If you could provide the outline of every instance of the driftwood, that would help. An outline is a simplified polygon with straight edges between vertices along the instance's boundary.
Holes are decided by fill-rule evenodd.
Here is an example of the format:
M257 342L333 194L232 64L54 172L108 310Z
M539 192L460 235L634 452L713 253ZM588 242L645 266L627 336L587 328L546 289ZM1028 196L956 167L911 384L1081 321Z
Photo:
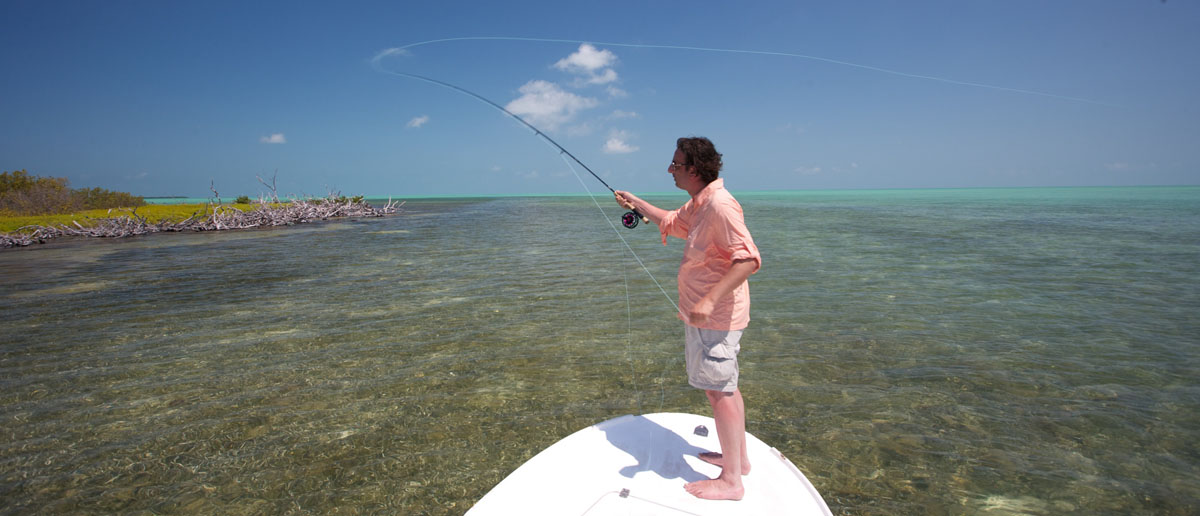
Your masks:
M0 248L31 245L62 236L107 237L116 238L162 232L204 231L253 228L257 227L291 225L339 217L379 217L396 213L404 203L396 203L390 199L384 207L376 208L360 200L349 200L331 194L328 198L306 199L292 199L288 202L272 203L260 197L260 208L246 212L231 206L209 205L181 222L164 222L151 223L143 216L137 214L136 208L121 210L127 214L111 218L93 219L96 224L85 226L74 220L71 225L63 224L55 226L25 226L10 234L0 233Z

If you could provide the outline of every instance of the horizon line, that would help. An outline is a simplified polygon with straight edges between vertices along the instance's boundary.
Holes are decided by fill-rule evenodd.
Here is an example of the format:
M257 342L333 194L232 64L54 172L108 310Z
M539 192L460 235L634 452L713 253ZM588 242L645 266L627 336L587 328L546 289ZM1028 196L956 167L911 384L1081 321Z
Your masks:
M1169 188L1200 187L1200 184L1140 184L1136 185L1065 185L1015 186L952 186L930 187L861 187L757 190L749 189L728 189L739 194L761 194L811 192L893 191L934 190L981 190L1026 189L1104 188ZM591 193L570 192L572 193L430 193L403 195L373 194L361 194L366 199L461 199L484 198L537 197L593 197ZM143 199L209 200L212 196L197 196L193 197L176 195L161 196L141 195ZM682 191L655 191L642 193L638 195L666 197L687 195ZM315 195L307 198L322 198Z

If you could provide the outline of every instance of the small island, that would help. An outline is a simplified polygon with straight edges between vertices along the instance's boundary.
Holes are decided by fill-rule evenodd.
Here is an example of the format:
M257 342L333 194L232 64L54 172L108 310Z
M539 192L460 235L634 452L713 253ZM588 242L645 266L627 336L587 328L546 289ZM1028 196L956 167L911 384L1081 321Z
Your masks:
M380 217L396 213L404 203L390 200L383 206L378 208L366 203L363 196L347 197L332 191L325 197L292 197L280 200L273 185L261 180L272 192L253 201L247 196L240 196L231 204L223 203L217 191L212 187L214 197L203 204L148 205L142 197L99 189L68 189L66 178L46 178L30 175L24 170L0 173L0 248L22 247L65 236L117 238L163 232L208 231L291 225L343 217Z

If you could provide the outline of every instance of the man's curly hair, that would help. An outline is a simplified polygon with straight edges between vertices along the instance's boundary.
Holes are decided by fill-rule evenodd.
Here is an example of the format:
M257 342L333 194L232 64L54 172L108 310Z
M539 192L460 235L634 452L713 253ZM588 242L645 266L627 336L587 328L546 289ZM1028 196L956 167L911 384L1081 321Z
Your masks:
M722 155L716 151L714 144L708 139L704 137L686 137L677 139L677 148L685 157L685 165L695 166L700 179L706 183L710 183L718 178L719 172L723 166Z

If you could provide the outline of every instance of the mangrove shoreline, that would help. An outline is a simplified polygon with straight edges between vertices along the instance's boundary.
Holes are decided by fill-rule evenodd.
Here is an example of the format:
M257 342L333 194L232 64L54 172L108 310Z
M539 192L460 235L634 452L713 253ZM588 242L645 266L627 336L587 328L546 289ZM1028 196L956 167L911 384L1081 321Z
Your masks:
M84 221L73 220L69 223L45 225L29 224L7 233L0 233L0 248L22 247L47 242L60 236L118 238L164 232L210 231L292 225L343 217L380 217L395 214L404 203L390 200L383 206L376 208L358 197L351 199L331 195L325 198L296 199L280 202L268 202L262 199L254 209L244 210L233 206L220 204L206 204L182 221L162 220L151 221L147 216L138 214L138 208L107 210L109 214L118 211L120 215L113 217L80 217Z

